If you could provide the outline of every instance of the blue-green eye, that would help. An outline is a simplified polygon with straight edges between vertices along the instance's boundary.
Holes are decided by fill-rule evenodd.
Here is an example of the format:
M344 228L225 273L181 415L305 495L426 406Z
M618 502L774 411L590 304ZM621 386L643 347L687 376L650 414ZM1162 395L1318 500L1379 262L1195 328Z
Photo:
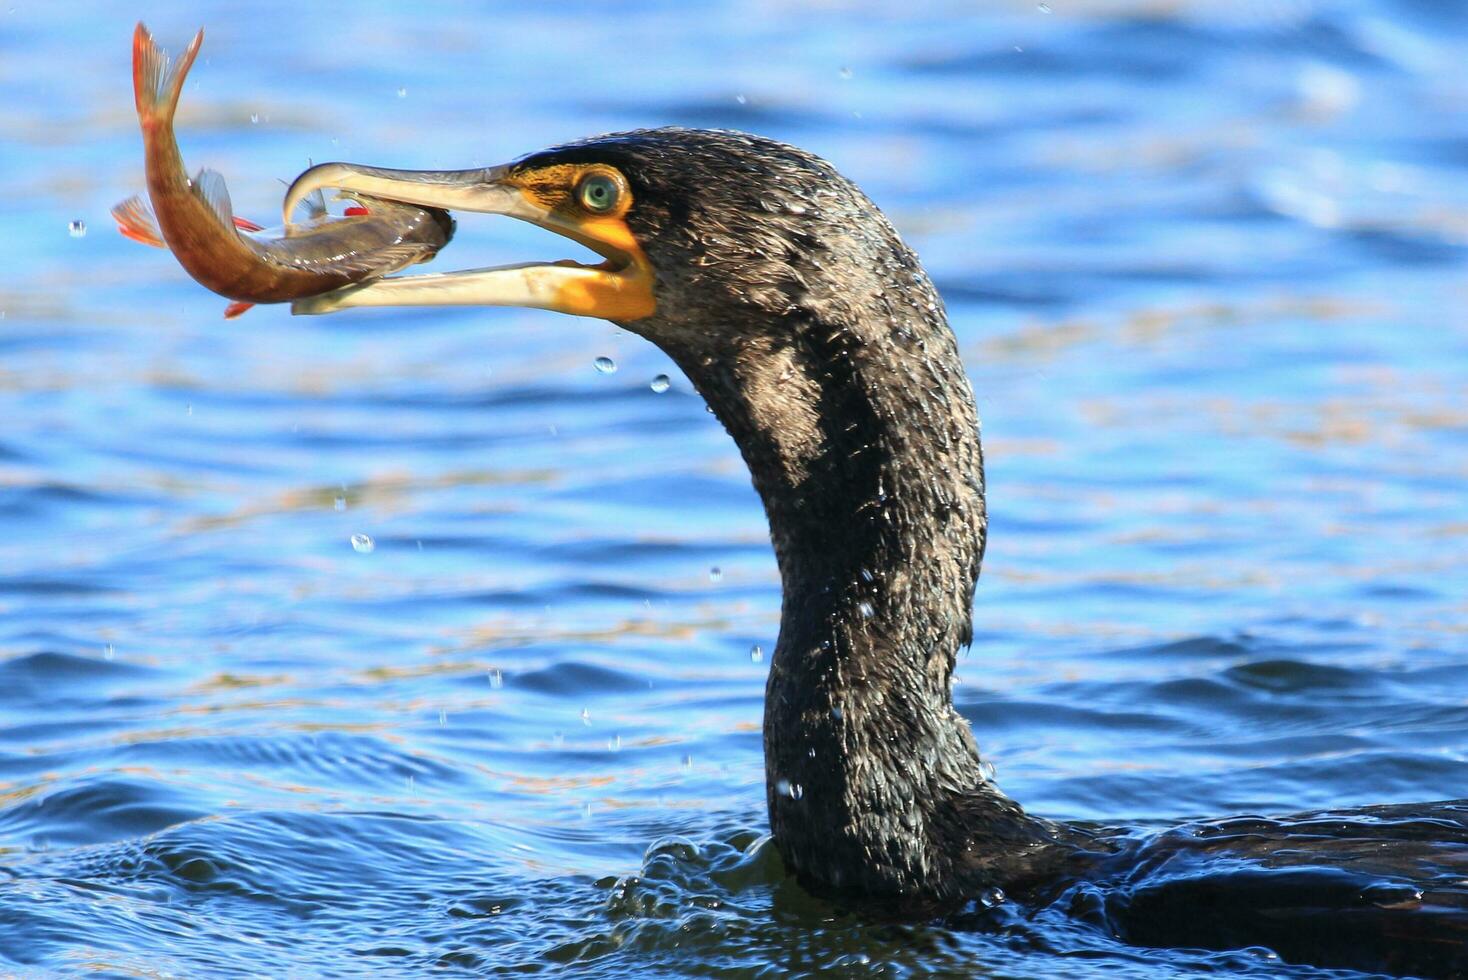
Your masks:
M618 184L609 174L593 173L583 178L578 187L578 197L581 204L588 211L599 214L611 211L617 204L621 192Z

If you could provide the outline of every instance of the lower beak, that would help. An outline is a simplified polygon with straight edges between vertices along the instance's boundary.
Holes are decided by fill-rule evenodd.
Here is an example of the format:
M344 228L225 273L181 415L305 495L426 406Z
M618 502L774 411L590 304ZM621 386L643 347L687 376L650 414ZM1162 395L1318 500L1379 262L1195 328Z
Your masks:
M544 206L507 180L508 166L458 171L415 171L382 169L330 162L308 169L293 182L284 200L284 214L291 215L298 203L316 190L331 188L377 198L449 210L501 214L524 220L577 241L602 255L607 261L593 266L569 261L522 264L446 273L388 277L293 301L293 314L322 314L353 307L470 305L528 307L630 323L655 312L652 269L624 226L613 236Z

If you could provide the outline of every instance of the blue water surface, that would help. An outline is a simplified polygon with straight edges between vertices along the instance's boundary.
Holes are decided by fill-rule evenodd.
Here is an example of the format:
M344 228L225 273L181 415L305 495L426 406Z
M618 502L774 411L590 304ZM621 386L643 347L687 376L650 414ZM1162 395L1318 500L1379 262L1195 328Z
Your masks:
M198 976L539 973L584 976L1343 976L1279 963L1270 953L1138 950L1054 912L982 929L875 923L805 895L765 841L760 712L781 597L763 516L736 449L666 356L606 323L517 310L388 310L306 318L263 306L234 321L166 255L116 236L106 210L142 187L142 152L130 92L130 33L140 15L174 51L202 24L209 32L177 119L185 160L227 176L237 212L272 223L286 180L315 159L410 167L482 166L588 133L662 124L739 127L823 154L868 191L917 250L942 291L984 414L992 525L972 645L954 694L1006 791L1042 816L1159 828L1190 819L1468 796L1468 7L1425 0L1135 0L507 4L9 3L0 10L0 973ZM567 257L576 246L506 219L467 216L437 268Z

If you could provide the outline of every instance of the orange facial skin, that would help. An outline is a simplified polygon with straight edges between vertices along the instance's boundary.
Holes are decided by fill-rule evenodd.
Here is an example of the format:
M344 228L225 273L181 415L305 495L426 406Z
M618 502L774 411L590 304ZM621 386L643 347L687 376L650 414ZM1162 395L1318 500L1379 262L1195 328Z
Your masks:
M601 275L567 278L558 291L557 310L568 314L603 318L617 322L631 322L651 315L657 310L653 287L656 279L640 245L626 222L626 216L635 201L624 177L614 168L600 164L564 164L509 174L503 182L518 189L529 201L545 211L544 226L607 257L607 261L593 268ZM577 190L589 175L604 175L616 183L619 189L615 205L601 214L587 209L577 198Z

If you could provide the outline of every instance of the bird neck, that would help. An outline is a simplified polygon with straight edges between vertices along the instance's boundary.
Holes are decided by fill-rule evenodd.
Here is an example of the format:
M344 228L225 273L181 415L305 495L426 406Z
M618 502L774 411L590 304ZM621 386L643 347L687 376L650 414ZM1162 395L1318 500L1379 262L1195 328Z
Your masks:
M783 586L781 627L768 682L764 725L768 795L773 829L784 858L809 882L873 895L922 893L947 875L938 828L950 796L982 788L979 760L969 729L951 705L950 684L956 652L971 639L971 601L984 547L985 518L981 447L973 395L935 295L913 308L854 318L792 318L758 332L732 330L719 353L684 357L670 350L739 445L766 509Z

